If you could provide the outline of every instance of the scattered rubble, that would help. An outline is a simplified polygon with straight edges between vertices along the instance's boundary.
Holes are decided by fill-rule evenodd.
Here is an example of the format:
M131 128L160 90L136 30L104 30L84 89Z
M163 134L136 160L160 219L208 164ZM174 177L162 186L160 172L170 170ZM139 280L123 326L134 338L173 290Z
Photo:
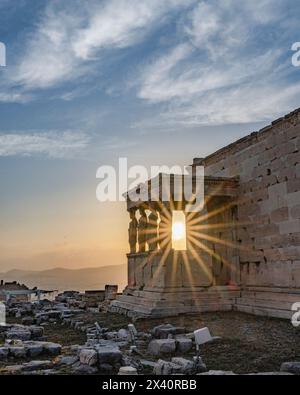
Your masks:
M202 328L190 333L182 326L173 325L166 323L156 326L151 330L138 330L134 324L106 327L105 323L86 319L87 315L91 317L104 309L105 292L91 292L83 295L74 291L69 291L58 295L55 301L41 301L37 303L19 302L10 304L6 309L10 317L18 317L18 324L12 322L0 327L0 374L42 374L46 375L59 374L106 374L131 375L142 374L165 375L181 374L188 375L194 374L205 375L234 375L234 371L216 370L208 370L201 352L206 344L212 342L218 338L212 336L208 328ZM83 333L83 343L64 346L54 341L50 341L45 334L49 325L53 327L68 327ZM281 367L280 372L258 373L251 374L300 374L300 362L284 362ZM98 297L104 299L100 304L95 307L95 301ZM112 288L108 294L111 299L115 295Z

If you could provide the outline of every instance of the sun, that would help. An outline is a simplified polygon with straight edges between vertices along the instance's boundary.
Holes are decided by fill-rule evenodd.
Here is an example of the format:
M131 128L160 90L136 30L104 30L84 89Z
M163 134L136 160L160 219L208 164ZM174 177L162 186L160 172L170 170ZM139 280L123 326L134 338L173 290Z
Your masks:
M172 228L172 232L173 240L177 240L176 241L183 239L185 236L185 231L184 224L182 222L178 222L178 221L174 223L173 222Z
M186 250L186 225L185 216L183 212L181 211L173 211L172 222L172 248L176 250Z

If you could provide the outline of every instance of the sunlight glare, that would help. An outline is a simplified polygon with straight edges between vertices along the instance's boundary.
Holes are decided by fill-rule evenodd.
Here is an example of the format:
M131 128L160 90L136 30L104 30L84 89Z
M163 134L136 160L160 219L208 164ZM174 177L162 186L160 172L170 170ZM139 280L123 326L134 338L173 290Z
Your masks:
M183 212L181 211L173 211L172 222L172 247L176 250L186 250L186 231L185 216Z

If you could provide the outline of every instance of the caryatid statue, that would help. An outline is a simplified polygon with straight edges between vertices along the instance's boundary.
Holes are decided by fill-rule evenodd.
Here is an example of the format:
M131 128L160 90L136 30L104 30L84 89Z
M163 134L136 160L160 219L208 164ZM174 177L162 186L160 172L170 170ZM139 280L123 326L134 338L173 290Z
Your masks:
M138 222L135 215L135 209L131 210L130 211L130 218L131 220L129 224L128 235L129 242L130 248L130 253L136 253L137 233L138 226Z
M151 212L148 218L148 222L147 239L149 250L152 251L157 250L158 246L158 214L156 210L152 208L150 208Z
M148 224L147 217L145 210L143 207L141 207L139 208L140 218L138 222L138 238L139 248L139 252L144 252L146 251L147 231Z

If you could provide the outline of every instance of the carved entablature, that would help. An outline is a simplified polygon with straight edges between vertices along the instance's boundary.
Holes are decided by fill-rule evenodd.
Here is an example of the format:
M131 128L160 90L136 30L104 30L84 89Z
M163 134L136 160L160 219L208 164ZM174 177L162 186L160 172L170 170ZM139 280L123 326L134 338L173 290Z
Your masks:
M124 195L127 202L127 210L138 209L142 207L145 209L150 209L152 208L157 210L161 209L162 205L168 209L172 205L174 210L179 208L184 210L185 205L193 203L195 199L186 199L186 195L184 189L185 176L172 174L170 175L160 173L157 177L149 180L145 183L138 186ZM238 191L239 178L235 177L231 178L227 177L215 177L211 176L197 177L192 177L193 192L196 192L195 188L201 184L203 185L205 198L210 196L221 197L237 197ZM131 199L130 194L134 195L135 199ZM191 188L187 187L187 191ZM140 194L141 198L137 198Z

